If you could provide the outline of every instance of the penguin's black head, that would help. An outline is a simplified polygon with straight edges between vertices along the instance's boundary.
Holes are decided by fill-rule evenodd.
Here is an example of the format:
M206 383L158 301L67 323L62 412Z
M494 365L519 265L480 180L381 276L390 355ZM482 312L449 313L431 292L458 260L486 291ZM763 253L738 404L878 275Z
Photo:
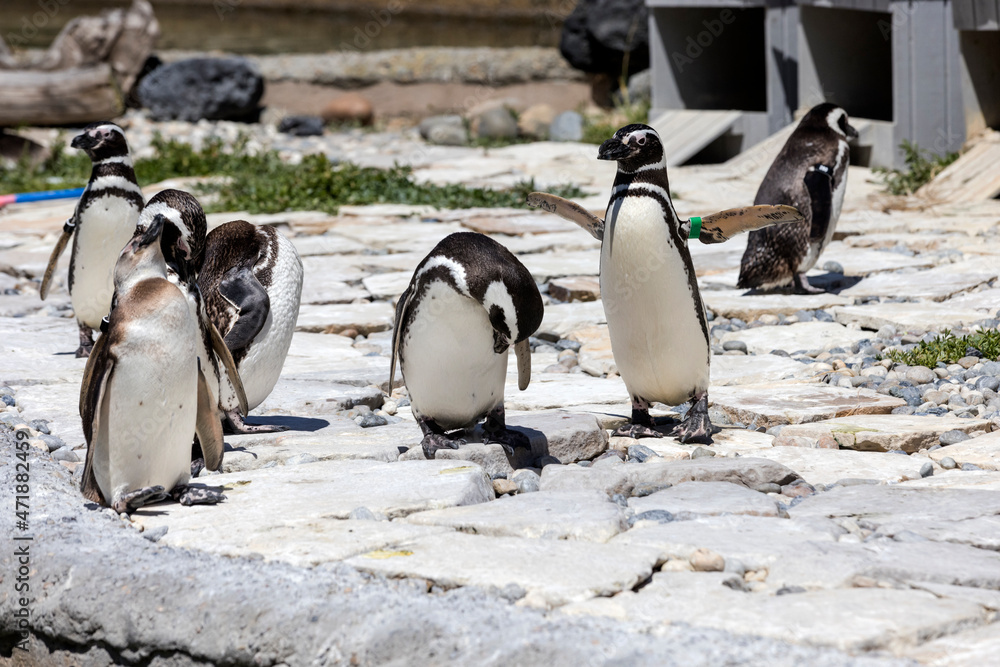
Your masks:
M83 150L94 162L113 157L127 156L129 152L123 129L111 122L101 122L88 125L81 134L75 137L71 142L71 147Z
M138 226L144 227L157 217L164 217L165 221L160 243L166 263L178 276L182 282L193 283L203 267L207 232L207 221L203 210L195 197L187 192L173 189L168 189L156 194L146 205L139 217Z
M620 170L632 172L644 167L659 165L665 166L663 148L659 136L655 130L648 125L640 124L632 124L621 128L614 135L600 146L597 159L618 161Z
M849 124L848 114L844 109L833 103L822 103L812 108L801 121L802 125L811 125L818 128L829 129L849 139L858 138L858 131Z

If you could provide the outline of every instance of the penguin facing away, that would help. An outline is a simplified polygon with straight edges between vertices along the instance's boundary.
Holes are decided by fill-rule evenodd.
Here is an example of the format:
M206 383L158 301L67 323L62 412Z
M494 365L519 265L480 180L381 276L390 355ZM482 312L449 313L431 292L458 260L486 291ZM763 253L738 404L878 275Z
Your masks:
M622 128L600 146L598 159L618 161L618 170L604 221L577 205L546 193L531 193L528 203L575 222L602 241L600 285L616 365L632 399L632 424L618 429L614 435L633 437L661 437L648 412L653 401L674 405L690 403L684 420L671 431L682 442L711 438L712 427L707 412L711 336L686 240L697 237L704 243L720 243L734 234L767 225L802 220L801 213L789 206L758 206L727 210L707 217L681 221L672 204L662 143L654 128L637 123Z
M198 281L205 257L207 222L203 209L195 197L185 191L167 189L151 198L139 219L138 228L143 230L158 215L165 219L160 245L167 267L167 279L177 286L188 301L192 315L199 324L198 357L207 379L210 393L216 407L216 414L221 423L225 414L222 406L233 400L244 414L248 411L245 391L234 360L223 339L208 315ZM192 452L193 472L200 470L201 457L196 444Z
M293 244L272 226L259 226L241 220L225 223L207 235L205 261L198 280L208 314L231 353L246 391L247 407L252 410L265 400L276 384L289 349L299 310L303 276L302 262ZM275 432L285 430L282 426L248 424L242 418L236 396L231 392L223 392L219 401L227 430L236 433Z
M183 504L216 503L225 498L220 491L205 487L189 487L191 438L197 433L210 468L221 468L223 445L221 425L215 417L209 389L197 358L198 325L183 294L166 279L166 267L159 243L166 219L157 215L145 229L139 230L123 250L115 270L116 304L108 317L107 332L101 335L88 362L81 394L81 416L88 447L81 489L86 498L125 513L169 496Z
M83 150L92 160L92 172L87 186L76 207L73 215L64 225L63 231L51 255L40 289L41 299L46 299L58 260L71 238L73 239L68 279L69 292L79 329L79 346L75 353L78 358L87 357L94 346L93 333L110 310L114 289L114 269L121 250L132 237L144 200L137 182L124 132L119 126L109 122L89 124L83 132L72 140L71 147Z
M849 124L847 113L835 104L825 103L814 107L804 116L770 167L756 195L755 204L785 204L794 206L804 213L804 220L793 224L767 228L751 232L741 263L738 288L770 289L791 285L799 292L816 293L824 291L810 286L805 275L816 263L821 253L832 239L843 203L849 166L849 139L858 137L858 132Z
M511 252L492 239L479 233L463 232L448 235L418 264L410 284L397 301L390 378L390 389L398 360L410 398L413 412L423 432L422 448L426 457L432 459L439 448L457 448L465 442L448 430L469 428L485 417L485 442L499 442L510 454L514 447L530 447L527 436L506 429L503 400L509 347L513 344L518 365L519 388L524 391L530 380L530 348L527 340L542 322L543 303L533 277Z

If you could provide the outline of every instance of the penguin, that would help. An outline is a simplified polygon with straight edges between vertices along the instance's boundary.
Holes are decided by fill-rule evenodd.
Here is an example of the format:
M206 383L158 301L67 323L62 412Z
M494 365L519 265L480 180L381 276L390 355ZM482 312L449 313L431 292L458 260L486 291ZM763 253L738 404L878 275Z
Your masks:
M687 240L695 237L706 243L720 243L736 233L767 225L802 220L801 214L790 206L758 206L724 211L707 217L681 221L672 204L663 147L657 131L644 124L632 124L622 128L600 146L597 159L618 161L618 169L604 221L579 206L547 193L530 193L528 203L575 222L601 241L600 286L616 365L632 399L631 425L619 427L613 435L631 437L662 437L649 415L650 404L655 401L670 405L689 404L684 420L670 432L682 442L698 440L711 441L712 428L707 409L710 357L710 338L708 324Z
M215 401L217 417L221 424L225 413L224 406L235 401L243 415L248 412L246 394L234 360L221 335L209 317L197 279L203 267L206 249L207 221L202 207L194 196L184 191L169 189L156 194L148 203L139 218L138 228L143 229L159 215L165 219L160 245L166 264L168 280L177 286L188 301L191 313L199 325L198 357L207 378L211 395ZM192 451L192 471L196 474L200 469L202 458L196 443Z
M69 145L82 150L92 159L92 170L89 182L75 209L73 216L64 224L63 231L52 253L41 284L40 295L42 300L46 299L57 262L72 237L73 241L68 278L68 286L79 331L79 346L75 353L77 358L86 358L94 347L93 333L110 309L114 288L113 282L115 265L121 251L132 237L144 200L136 178L124 131L114 123L103 122L90 124Z
M246 392L247 406L251 411L265 400L276 384L289 349L299 310L303 276L303 265L294 245L274 227L254 225L241 219L223 224L207 235L204 265L197 279L208 313L231 353ZM240 413L235 395L230 393L219 397L226 431L240 434L284 431L286 427L245 423Z
M737 287L767 290L791 285L797 292L818 293L824 291L810 285L805 275L816 263L821 253L832 239L845 194L849 162L849 139L858 137L858 133L849 123L846 111L833 103L823 103L812 108L802 119L770 167L756 194L755 204L786 204L794 206L805 214L804 220L793 225L784 225L751 232L742 260Z
M100 335L88 362L81 394L81 417L88 448L81 486L85 498L128 514L147 504L171 497L184 505L219 502L226 497L217 489L189 486L191 440L197 434L210 469L221 468L223 445L221 423L216 419L206 378L197 358L199 327L182 292L167 280L166 266L159 242L166 219L158 214L126 244L115 267L115 306L108 316L105 334Z
M421 445L426 458L433 459L440 448L457 448L465 442L449 430L470 428L485 417L485 442L498 442L511 455L514 447L530 447L527 436L507 429L503 401L509 347L513 345L518 366L519 389L524 390L530 382L531 354L528 339L542 323L543 307L541 296L529 270L508 250L485 234L461 232L448 235L418 264L409 285L397 301L389 385L391 389L398 361L409 394L412 411L424 434Z

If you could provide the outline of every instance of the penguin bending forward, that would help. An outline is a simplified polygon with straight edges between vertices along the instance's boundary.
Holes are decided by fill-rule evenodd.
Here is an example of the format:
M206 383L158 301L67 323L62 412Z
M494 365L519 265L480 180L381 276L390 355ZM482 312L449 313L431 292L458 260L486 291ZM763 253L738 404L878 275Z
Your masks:
M183 294L166 279L166 267L159 243L166 219L158 215L144 229L139 230L123 250L115 270L116 303L108 318L105 333L100 336L88 363L81 392L81 418L88 447L81 488L85 497L124 514L170 496L183 504L216 503L225 498L219 490L203 487L189 487L191 440L197 433L209 468L220 469L223 452L222 426L215 416L209 390L197 357L199 327Z
M198 357L207 379L210 392L220 424L225 415L223 407L235 402L244 415L248 411L245 391L234 360L222 337L208 315L198 281L205 260L207 223L203 209L195 197L184 191L167 189L151 198L139 219L138 228L143 228L159 215L165 219L160 245L167 267L167 279L177 286L187 299L192 315L199 324ZM192 451L192 470L195 475L201 467L201 455L196 444Z
M245 389L248 409L252 410L265 400L276 384L289 349L299 310L303 276L302 262L293 244L272 226L257 226L241 220L225 223L207 235L205 261L197 280L210 317L232 355ZM240 434L283 431L287 427L248 424L242 418L236 396L230 392L220 397L220 407L227 430Z
M83 132L72 140L71 146L82 150L92 159L92 170L89 182L75 209L73 216L64 224L63 231L51 255L40 289L41 300L46 299L57 262L72 236L73 241L68 278L68 287L79 330L79 346L75 353L78 358L87 357L93 348L93 333L110 310L114 291L114 274L116 262L122 249L131 240L144 200L136 178L123 130L112 122L89 124Z
M724 211L707 217L681 221L671 202L664 150L657 132L647 125L635 124L621 128L599 147L598 159L618 161L618 169L605 219L600 220L576 204L546 193L531 193L527 203L575 222L601 241L600 287L616 365L632 399L632 424L618 429L614 435L633 437L661 437L648 412L653 401L674 405L688 402L690 406L683 421L671 432L682 442L712 438L707 406L707 391L709 382L710 338L707 320L687 242L689 238L698 238L704 243L720 243L734 234L767 225L802 220L801 213L789 206L756 206Z
M794 206L804 213L804 220L794 224L772 227L751 232L741 263L738 287L768 289L793 285L798 292L815 293L824 291L810 286L805 275L816 263L821 253L832 239L843 203L849 166L849 139L858 137L858 133L848 122L847 112L834 104L826 103L814 107L804 116L770 167L756 195L755 204L786 204Z
M514 447L530 447L527 436L506 429L503 400L509 347L513 344L518 365L519 389L524 390L529 385L531 356L528 338L541 324L544 305L532 275L512 253L489 237L478 233L460 232L445 237L416 268L412 280L397 302L389 388L391 392L397 359L410 397L413 413L423 432L422 448L427 459L433 459L438 448L457 448L464 442L455 434L447 434L448 430L469 428L485 417L485 442L497 442L511 454Z

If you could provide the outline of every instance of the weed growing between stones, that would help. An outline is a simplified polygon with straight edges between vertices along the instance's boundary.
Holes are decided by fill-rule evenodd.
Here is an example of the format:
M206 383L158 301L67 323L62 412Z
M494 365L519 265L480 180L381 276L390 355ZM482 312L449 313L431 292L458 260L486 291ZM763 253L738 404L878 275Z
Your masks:
M1000 330L985 330L974 334L957 337L948 329L929 342L922 341L913 349L908 351L890 350L880 357L911 366L924 366L933 369L939 362L954 363L965 356L979 356L988 360L997 360L1000 355Z
M206 203L206 211L247 211L251 213L273 213L291 210L320 210L335 214L340 205L361 205L381 203L399 203L453 209L480 207L507 207L526 208L526 195L537 188L532 180L520 182L507 189L471 188L456 184L442 186L415 182L408 166L397 166L387 169L361 167L351 163L331 163L323 154L306 155L298 166L284 162L276 151L270 150L252 154L246 151L246 138L239 139L230 151L221 140L209 140L198 150L187 144L158 137L154 140L155 156L136 160L135 169L140 184L151 184L171 178L208 176L221 177L195 186L196 193L212 195ZM90 174L90 160L84 154L66 153L58 141L52 155L38 166L32 166L26 155L11 168L0 168L0 194L85 186ZM575 185L546 189L560 196L571 198L583 194Z
M931 180L959 157L959 152L947 153L943 156L930 153L921 149L918 145L904 139L900 145L905 155L906 170L892 169L884 167L876 167L872 171L880 176L887 192L894 195L911 195L923 185Z

